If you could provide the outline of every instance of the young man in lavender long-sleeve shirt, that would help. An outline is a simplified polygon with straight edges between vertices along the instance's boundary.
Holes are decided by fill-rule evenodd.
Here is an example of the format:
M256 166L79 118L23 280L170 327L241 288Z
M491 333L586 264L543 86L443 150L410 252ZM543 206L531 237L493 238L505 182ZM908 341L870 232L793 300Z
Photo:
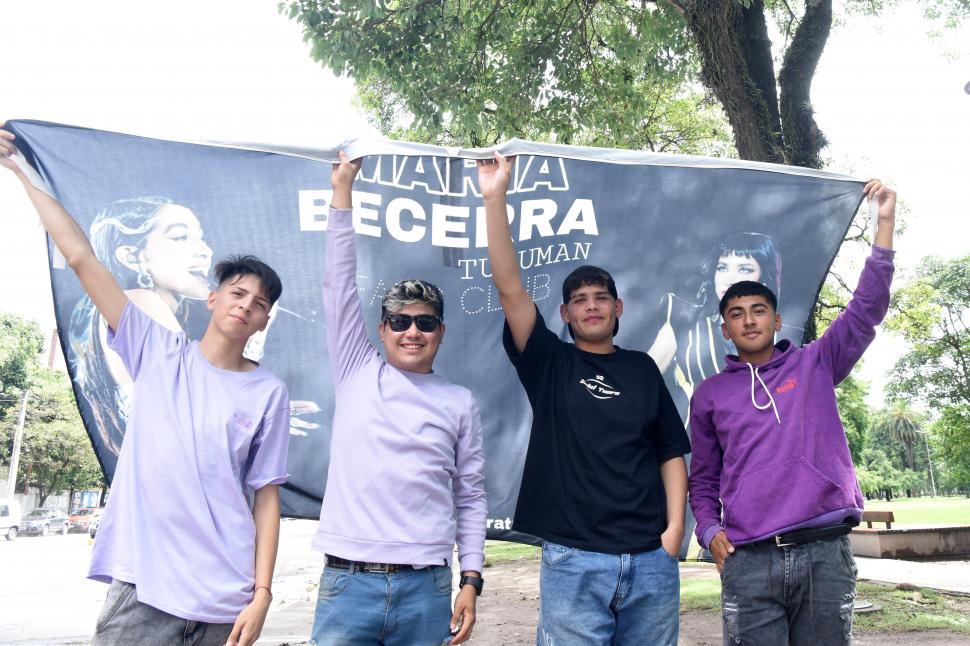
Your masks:
M861 517L863 503L836 403L835 386L846 378L875 336L875 328L887 313L893 269L892 239L895 219L895 192L873 179L865 185L865 195L880 201L873 249L849 305L818 340L798 349L786 340L774 345L774 333L782 325L774 293L759 283L744 281L731 286L721 299L722 331L738 348L738 356L728 356L724 371L705 380L691 397L692 466L689 481L690 504L697 522L696 533L700 543L711 551L722 577L722 608L724 644L844 644L850 642L856 569L847 534Z
M329 469L320 523L311 545L326 555L310 643L401 646L460 644L470 636L475 620L476 596L481 593L485 529L484 453L478 409L469 389L449 383L431 370L444 333L442 294L436 286L418 279L399 282L384 296L378 329L386 358L382 358L368 338L357 286L351 188L361 160L348 161L342 152L340 164L334 164L332 178L333 193L328 223L324 293L328 348L336 393ZM453 610L451 604L452 578L450 565L456 540L462 577Z

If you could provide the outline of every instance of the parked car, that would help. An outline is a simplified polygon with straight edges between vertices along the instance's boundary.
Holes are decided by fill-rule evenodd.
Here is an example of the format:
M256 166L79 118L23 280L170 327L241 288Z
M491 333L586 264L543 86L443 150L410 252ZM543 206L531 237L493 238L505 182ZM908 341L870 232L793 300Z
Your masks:
M6 540L11 541L15 539L19 532L19 527L22 520L21 515L21 508L19 502L15 500L6 498L0 498L0 535L4 536Z
M93 508L81 508L77 510L69 516L70 526L70 531L88 532L91 524L95 519L100 517L103 509L91 507Z
M19 532L25 534L36 534L45 536L52 532L67 534L70 528L70 522L68 517L65 513L58 509L50 508L37 508L24 515L21 522Z

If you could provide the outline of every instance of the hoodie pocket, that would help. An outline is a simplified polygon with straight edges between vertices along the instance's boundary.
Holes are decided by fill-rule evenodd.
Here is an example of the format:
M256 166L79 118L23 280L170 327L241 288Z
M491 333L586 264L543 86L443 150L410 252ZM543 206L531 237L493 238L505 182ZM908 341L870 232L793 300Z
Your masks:
M740 479L738 490L725 510L725 527L731 530L733 535L748 540L758 538L836 510L847 507L843 490L800 456L775 465L751 472Z

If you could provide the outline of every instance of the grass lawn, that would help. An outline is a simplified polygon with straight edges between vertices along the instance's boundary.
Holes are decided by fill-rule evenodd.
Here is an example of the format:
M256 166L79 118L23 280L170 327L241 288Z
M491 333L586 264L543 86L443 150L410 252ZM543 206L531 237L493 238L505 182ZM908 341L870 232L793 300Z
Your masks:
M857 584L857 598L882 606L882 610L869 613L856 613L854 620L853 632L868 633L892 633L918 631L930 629L943 629L964 634L970 634L970 598L963 596L947 595L925 589L915 590L898 590L893 586L862 582Z
M869 511L892 511L898 525L928 524L953 525L970 525L970 498L964 497L936 497L908 498L896 498L890 502L875 500L865 502L865 509ZM874 527L880 527L882 524L874 524Z
M540 547L516 543L501 541L491 541L486 541L485 548L485 560L484 567L489 567L496 563L508 561L513 561L525 558L538 558L541 552Z
M915 590L898 590L893 586L860 581L857 585L857 598L881 606L881 610L865 613L855 613L853 631L860 634L875 633L895 633L942 629L963 634L970 634L970 597L943 594L925 589ZM698 611L720 612L720 581L715 579L689 579L681 581L681 612Z
M720 611L720 601L721 585L719 579L707 579L698 578L694 579L681 579L681 597L680 612L697 611Z

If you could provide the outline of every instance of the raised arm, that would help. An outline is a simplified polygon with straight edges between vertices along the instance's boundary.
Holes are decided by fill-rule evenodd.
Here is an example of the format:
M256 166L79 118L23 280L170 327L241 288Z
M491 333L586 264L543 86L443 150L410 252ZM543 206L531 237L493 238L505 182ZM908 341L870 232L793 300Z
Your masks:
M17 152L14 143L15 136L8 131L0 129L0 165L10 169L22 183L44 226L56 246L79 279L84 289L111 328L116 330L128 298L112 274L98 259L87 237L79 226L58 201L32 185L24 172L9 158Z
M895 219L896 193L876 178L865 184L864 193L870 199L877 199L879 204L873 249L866 261L857 286L846 308L813 345L817 344L816 351L826 358L832 372L833 382L836 386L846 378L875 337L875 329L887 313L890 301L890 289L894 266L893 238Z
M896 192L877 179L869 179L864 188L864 193L868 199L876 199L879 205L874 240L874 245L886 249L893 250L893 238L895 222Z
M511 162L496 151L493 160L478 160L479 185L484 199L489 258L493 281L517 351L522 352L534 327L536 319L535 305L523 286L519 265L512 241L506 205L506 196L511 175Z
M340 152L340 163L334 163L331 178L333 190L328 220L324 279L323 284L323 302L327 328L327 343L334 383L337 387L377 353L370 341L366 333L361 302L356 281L357 273L357 264L352 217L352 184L361 164L360 160L349 161L345 154Z
M669 293L665 296L666 304L666 319L657 334L647 353L653 359L661 373L664 373L670 365L677 351L676 335L671 322L674 295Z

